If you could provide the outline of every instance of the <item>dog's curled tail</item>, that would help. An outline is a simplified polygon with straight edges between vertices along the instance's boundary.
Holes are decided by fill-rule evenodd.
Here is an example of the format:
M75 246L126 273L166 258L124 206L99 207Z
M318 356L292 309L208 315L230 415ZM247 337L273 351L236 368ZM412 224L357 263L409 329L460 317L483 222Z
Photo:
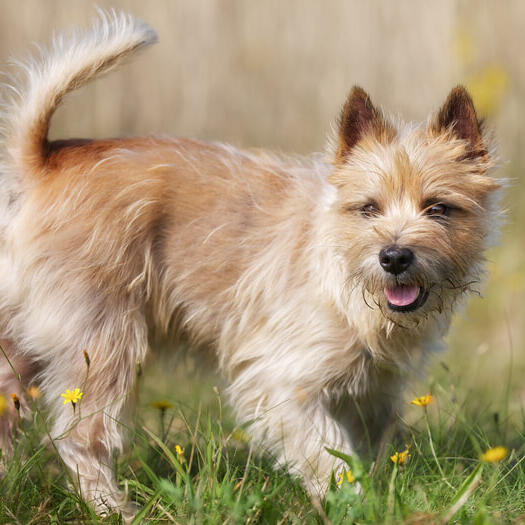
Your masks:
M114 11L105 12L99 9L97 22L88 30L75 32L70 35L59 34L53 38L52 45L47 49L40 49L39 55L24 61L13 61L22 70L22 78L8 86L12 93L3 105L2 120L5 162L11 165L23 178L39 176L45 169L49 151L48 132L50 119L65 95L69 92L80 87L99 75L113 69L137 51L156 42L157 38L155 31L143 22L127 14Z

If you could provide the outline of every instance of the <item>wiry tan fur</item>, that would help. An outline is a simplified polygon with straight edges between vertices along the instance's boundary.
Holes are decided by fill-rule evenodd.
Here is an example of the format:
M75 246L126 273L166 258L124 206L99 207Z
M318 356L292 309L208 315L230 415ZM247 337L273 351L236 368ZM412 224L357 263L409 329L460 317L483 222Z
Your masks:
M148 352L148 330L168 334L174 326L197 342L212 345L229 383L229 396L242 421L251 421L250 434L266 443L292 470L302 474L311 490L323 490L335 465L325 446L352 453L373 449L396 408L407 377L419 371L428 353L439 346L456 302L481 276L486 240L498 217L493 195L499 184L487 173L494 163L462 88L455 89L440 114L426 125L415 126L394 122L375 109L364 92L355 87L347 102L328 162L320 158L294 160L186 139L144 138L47 142L49 119L64 95L156 40L153 30L125 14L103 14L91 31L58 38L41 56L23 63L25 81L16 83L3 111L4 130L0 196L0 316L5 351L27 384L36 380L53 415L52 435L64 461L78 477L82 494L96 506L118 508L124 503L111 471L113 451L123 449L123 416L128 394L133 389L137 362L142 363ZM386 304L384 289L394 283L418 285L429 290L428 302L413 312L394 312ZM382 247L394 244L410 247L417 255L412 269L394 278L385 272L377 260ZM88 350L91 366L81 405L82 418L62 406L61 391L82 385L87 371L81 350ZM431 202L447 202L454 210L444 223L428 216L425 211ZM23 392L3 358L0 390ZM2 420L2 449L8 446L13 415ZM364 217L362 208L373 201L379 213Z

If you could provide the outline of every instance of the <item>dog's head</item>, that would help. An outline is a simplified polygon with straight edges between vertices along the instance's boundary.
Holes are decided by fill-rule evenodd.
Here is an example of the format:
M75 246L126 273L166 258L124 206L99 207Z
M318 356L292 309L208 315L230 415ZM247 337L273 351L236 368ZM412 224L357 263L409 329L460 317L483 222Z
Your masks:
M496 213L493 195L500 185L487 173L494 163L471 99L463 86L454 89L437 115L426 125L416 126L395 123L374 107L366 93L356 86L351 92L342 111L335 148L334 169L328 181L337 189L333 208L333 241L343 263L347 286L360 292L363 301L393 322L403 324L409 320L418 321L432 313L449 309L461 293L470 289L479 278L488 234L494 229Z

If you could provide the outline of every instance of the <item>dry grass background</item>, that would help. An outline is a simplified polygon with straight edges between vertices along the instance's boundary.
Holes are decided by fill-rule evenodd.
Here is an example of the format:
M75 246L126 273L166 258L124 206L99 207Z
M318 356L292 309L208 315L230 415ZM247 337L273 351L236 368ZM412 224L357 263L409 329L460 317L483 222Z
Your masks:
M490 278L482 299L474 298L456 322L450 340L450 351L443 357L453 377L459 376L468 393L492 395L499 402L509 389L511 404L517 410L525 400L525 386L521 378L525 370L525 233L525 188L521 171L525 164L524 104L525 96L525 67L523 62L525 3L517 0L415 2L411 0L329 0L267 0L259 3L242 0L113 0L98 0L99 7L124 9L142 18L159 30L160 44L118 72L74 94L53 120L52 137L131 135L157 133L226 141L241 146L256 146L301 153L323 150L326 136L351 85L360 83L378 104L409 119L420 120L442 103L451 87L462 82L472 89L477 105L495 129L504 163L500 175L514 179L505 199L509 214L500 246L490 252ZM96 12L89 1L41 0L0 0L0 63L33 49L29 42L47 42L51 31L86 26Z

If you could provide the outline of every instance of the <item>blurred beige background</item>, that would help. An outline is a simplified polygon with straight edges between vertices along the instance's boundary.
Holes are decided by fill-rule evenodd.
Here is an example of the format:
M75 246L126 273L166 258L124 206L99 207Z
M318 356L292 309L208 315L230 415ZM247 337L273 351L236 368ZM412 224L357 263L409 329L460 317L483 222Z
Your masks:
M525 94L525 65L522 53L525 48L525 1L509 0L419 2L415 0L327 0L267 0L260 2L241 0L113 0L98 0L99 7L124 9L142 18L158 29L160 43L123 69L72 95L53 121L52 137L129 135L157 133L226 141L241 146L267 147L287 152L307 153L323 149L325 138L352 84L362 85L378 104L409 119L425 119L429 111L437 109L455 83L465 83L471 91L480 112L494 128L504 162L500 174L513 180L504 202L510 212L500 246L490 252L490 278L482 299L474 298L455 324L445 362L476 390L483 388L503 396L501 385L509 383L515 407L525 398L525 384L521 379L525 370L525 211L525 189L521 172L525 162L524 106ZM0 60L4 66L10 55L18 56L33 50L32 42L45 43L53 31L86 26L96 13L91 1L41 0L0 0Z

